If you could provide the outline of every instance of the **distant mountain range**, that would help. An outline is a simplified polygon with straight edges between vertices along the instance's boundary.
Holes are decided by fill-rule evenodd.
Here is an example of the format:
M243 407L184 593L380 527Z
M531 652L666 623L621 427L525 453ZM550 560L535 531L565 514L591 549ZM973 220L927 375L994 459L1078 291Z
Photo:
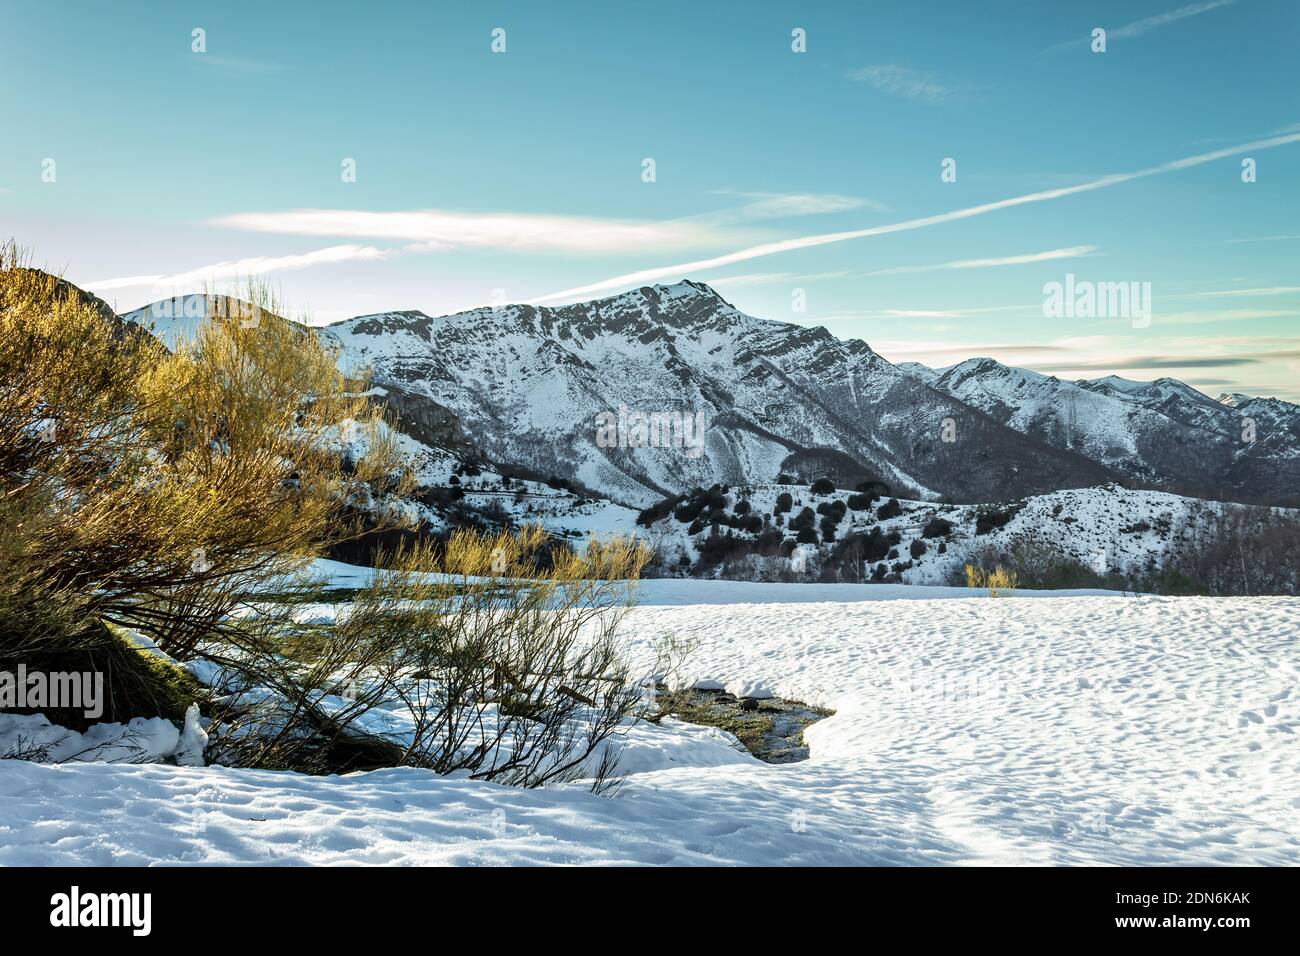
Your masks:
M900 496L966 502L1003 500L1120 480L1201 497L1274 503L1294 499L1300 486L1300 406L1274 399L1232 395L1215 400L1172 378L1143 384L1114 377L1069 382L977 358L946 369L888 362L860 340L839 340L823 329L754 318L739 311L706 285L688 281L557 308L510 305L435 317L411 310L361 316L317 330L338 349L343 367L369 366L406 431L424 443L480 458L495 468L563 478L579 489L637 508L695 486L770 482L782 471L804 481L826 474L842 487L867 479L881 480ZM148 307L123 315L172 346L220 299L159 310ZM699 443L689 425L704 425Z
M899 367L1021 433L1053 447L1078 452L1122 476L1149 486L1207 498L1269 502L1292 499L1300 492L1300 406L1277 399L1224 394L1217 401L1171 377L1142 384L1115 376L1069 382L1023 369L1008 367L988 358L975 358L945 369L932 369L913 363L901 363Z

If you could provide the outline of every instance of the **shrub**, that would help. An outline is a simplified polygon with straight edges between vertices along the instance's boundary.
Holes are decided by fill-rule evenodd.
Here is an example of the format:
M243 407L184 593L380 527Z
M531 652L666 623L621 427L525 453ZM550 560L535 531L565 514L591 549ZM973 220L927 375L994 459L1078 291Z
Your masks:
M458 531L448 539L399 545L341 618L329 625L300 623L299 606L324 599L321 583L294 577L329 548L379 531L408 529L398 504L414 485L364 382L344 378L317 336L283 320L204 322L192 342L168 352L56 278L19 266L11 247L0 254L0 537L0 660L90 658L104 671L107 695L123 707L172 714L198 694L180 671L160 670L114 636L134 631L181 661L204 660L226 675L208 702L210 755L220 763L317 771L406 764L532 787L581 773L601 785L616 751L604 746L639 700L614 641L618 620L648 555L632 541L589 543L584 556L548 542L539 528L513 534ZM363 718L377 707L404 712L402 743L368 734ZM253 289L254 307L272 313L270 299Z
M788 525L791 530L798 531L805 528L813 528L815 521L815 514L812 508L804 506L799 514L791 518Z
M790 493L786 492L782 492L777 497L773 513L774 517L790 511L793 505L793 499Z
M969 562L987 574L1001 567L1015 574L1019 588L1050 589L1102 588L1118 590L1126 588L1126 583L1118 573L1103 575L1076 559L1064 553L1052 543L1017 536L1004 551L990 547L967 557Z
M954 527L953 523L945 519L935 516L929 520L922 530L922 537L929 539L940 537L945 537L951 534Z
M696 520L700 515L703 509L703 502L696 499L692 499L683 502L674 507L673 514L674 518L678 521L682 523L688 524Z
M902 511L900 502L895 498L888 501L877 509L877 516L879 520L886 520L901 515Z
M988 588L989 597L998 597L1015 590L1018 584L1017 577L1014 571L1002 567L986 570L972 564L968 564L964 567L967 587L978 589Z
M368 739L353 726L374 707L399 708L410 723L401 753L384 761L522 786L536 786L585 775L602 785L612 769L613 750L593 768L588 763L632 713L640 699L615 642L618 624L629 604L630 587L649 555L632 540L589 541L583 556L563 546L550 546L545 562L537 559L547 540L541 528L528 527L515 534L457 531L442 548L420 543L390 555L383 568L355 598L350 616L298 648L295 667L270 670L284 696L309 715L314 733L303 738L309 753L321 736L320 727L341 728L349 739ZM317 690L350 683L358 688L342 715L311 704ZM243 734L220 734L216 744L242 757Z
M1008 524L1019 510L1019 506L1011 506L1004 508L992 508L983 510L978 513L976 521L976 535L985 535Z
M927 546L924 540L918 539L914 539L909 546L909 551L912 558L915 559L925 554L927 550Z
M51 275L19 266L11 249L0 255L0 520L6 528L0 573L18 600L44 600L36 581L75 594L78 618L102 620L146 634L173 656L191 653L199 639L232 614L249 585L299 569L328 547L379 527L404 524L396 512L373 506L365 515L352 504L379 503L410 492L413 484L378 410L363 397L365 383L346 380L316 336L282 321L203 323L193 340L171 355L133 327L122 327ZM274 302L254 288L254 307L272 313ZM2 638L7 650L26 639L11 631ZM358 460L349 450L355 445L367 448Z
M874 479L870 479L859 482L855 487L855 491L866 496L868 501L872 502L890 494L891 490L888 484Z
M863 539L863 558L869 562L877 562L886 557L890 548L889 542L879 527L872 527L870 531Z
M814 494L825 495L834 493L836 489L834 483L828 477L822 477L815 480L810 487L810 492Z
M644 527L650 527L656 522L668 517L684 501L684 496L674 496L665 499L640 511L636 520L636 525Z

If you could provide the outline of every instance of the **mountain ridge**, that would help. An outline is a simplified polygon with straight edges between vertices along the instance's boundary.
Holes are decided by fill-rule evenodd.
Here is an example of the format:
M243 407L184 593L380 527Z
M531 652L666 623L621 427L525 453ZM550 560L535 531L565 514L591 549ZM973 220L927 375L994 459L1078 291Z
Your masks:
M697 485L771 478L781 469L808 470L827 457L839 460L843 480L873 478L927 497L990 498L1009 485L1031 492L1069 482L1094 483L1115 477L1108 471L1070 452L1044 448L898 369L860 340L841 341L825 330L747 316L703 283L685 282L645 288L560 308L514 305L477 309L435 319L421 313L379 312L327 326L348 359L373 366L378 381L392 381L456 408L467 428L495 458L519 460L541 470L568 473L624 503L643 505L668 493ZM667 454L668 448L595 448L590 431L595 415L625 407L651 412L688 408L705 414L710 422L702 464ZM956 461L956 450L940 441L945 420L951 420L976 460L975 468Z
M748 316L703 282L685 280L558 307L510 304L433 317L417 309L376 312L314 328L338 349L342 368L372 367L376 382L442 408L488 460L570 477L618 502L638 507L690 487L772 480L783 469L811 478L822 468L844 483L873 478L919 498L986 501L1122 479L1212 497L1278 497L1300 480L1300 408L1278 400L1239 395L1234 403L1219 402L1172 378L1142 384L1115 376L1067 382L980 356L944 369L890 362L860 339L839 340L826 329ZM597 443L595 419L623 408L642 415L696 412L707 417L702 453L693 462L677 448ZM1248 417L1241 409L1260 412L1264 443L1244 452L1231 441L1232 427ZM136 322L149 306L123 316Z

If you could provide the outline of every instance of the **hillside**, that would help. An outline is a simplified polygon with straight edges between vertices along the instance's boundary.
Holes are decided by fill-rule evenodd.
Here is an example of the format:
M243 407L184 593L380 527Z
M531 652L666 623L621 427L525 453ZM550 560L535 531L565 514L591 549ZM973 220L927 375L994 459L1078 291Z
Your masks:
M642 516L645 533L657 546L663 568L696 575L777 581L845 580L930 585L962 584L965 563L1008 563L1005 556L1015 552L1027 564L1074 563L1076 579L1059 586L1134 587L1219 536L1233 518L1257 525L1299 512L1204 501L1156 491L1131 490L1113 484L1083 489L1069 489L994 505L950 505L865 495L842 489L818 494L807 486L765 484L727 488L687 497L670 509L664 505ZM1027 587L1044 586L1026 579Z

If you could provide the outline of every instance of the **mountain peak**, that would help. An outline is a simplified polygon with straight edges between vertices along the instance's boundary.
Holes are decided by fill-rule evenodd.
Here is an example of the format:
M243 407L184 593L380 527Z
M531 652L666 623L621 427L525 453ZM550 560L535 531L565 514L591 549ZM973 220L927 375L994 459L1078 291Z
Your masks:
M657 284L651 287L662 296L673 297L686 297L703 296L725 301L713 288L704 282L688 279L684 279L676 283L668 284Z
M1114 374L1090 380L1091 384L1106 386L1122 393L1130 394L1141 390L1151 383L1130 380Z
M620 296L612 296L612 300L620 300L629 295L634 295L646 300L652 301L662 308L685 305L690 308L712 307L735 308L714 289L705 283L688 279L684 279L676 283L645 286Z

